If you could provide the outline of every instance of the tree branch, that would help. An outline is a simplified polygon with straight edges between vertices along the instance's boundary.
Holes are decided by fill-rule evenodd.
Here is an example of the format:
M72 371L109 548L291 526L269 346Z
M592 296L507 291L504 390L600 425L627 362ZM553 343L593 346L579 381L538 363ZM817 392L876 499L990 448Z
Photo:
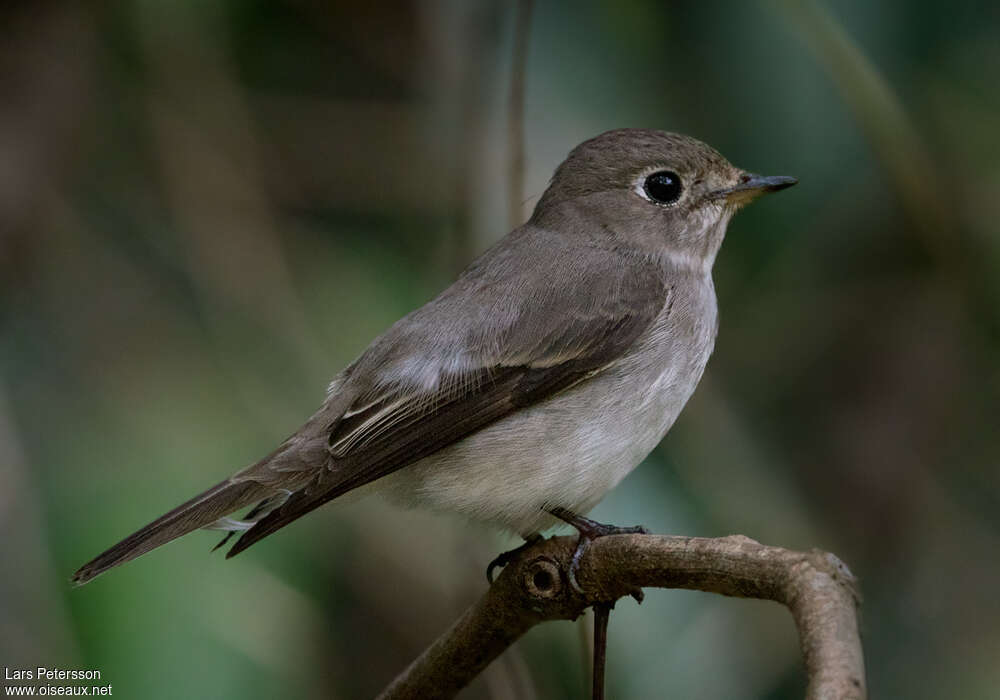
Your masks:
M741 535L714 539L639 534L608 536L592 541L576 575L585 594L578 594L568 585L566 575L576 536L554 537L531 546L507 566L488 591L381 693L382 700L450 698L468 684L495 658L534 625L551 620L574 619L594 603L614 601L646 587L694 589L733 596L772 600L789 607L798 628L808 676L807 700L863 700L866 696L863 655L858 631L856 611L859 601L855 578L838 558L822 551L799 552L763 545Z

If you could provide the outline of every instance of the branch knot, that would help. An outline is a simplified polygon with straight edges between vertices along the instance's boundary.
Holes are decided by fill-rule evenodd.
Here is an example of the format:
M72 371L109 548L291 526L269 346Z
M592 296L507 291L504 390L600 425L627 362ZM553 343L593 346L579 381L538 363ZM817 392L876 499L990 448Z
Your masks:
M528 562L524 567L522 577L523 585L529 596L539 599L551 600L559 596L563 588L562 571L558 563L554 560L546 556L539 556Z

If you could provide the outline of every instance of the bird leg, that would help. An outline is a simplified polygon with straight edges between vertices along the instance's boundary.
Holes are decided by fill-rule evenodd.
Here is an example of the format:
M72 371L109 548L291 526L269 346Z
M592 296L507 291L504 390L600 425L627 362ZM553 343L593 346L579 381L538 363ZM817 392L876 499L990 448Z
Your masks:
M648 530L642 526L622 527L604 524L576 514L566 509L559 507L548 508L549 513L577 529L579 535L576 547L572 556L568 573L568 579L574 590L580 594L584 593L577 580L576 575L582 557L592 540L609 535L624 534L649 534ZM632 594L641 602L641 591Z
M525 537L525 542L521 545L515 548L501 553L489 563L486 573L488 582L492 585L493 581L493 573L496 568L501 568L505 566L518 556L522 552L542 539L541 534L536 532Z

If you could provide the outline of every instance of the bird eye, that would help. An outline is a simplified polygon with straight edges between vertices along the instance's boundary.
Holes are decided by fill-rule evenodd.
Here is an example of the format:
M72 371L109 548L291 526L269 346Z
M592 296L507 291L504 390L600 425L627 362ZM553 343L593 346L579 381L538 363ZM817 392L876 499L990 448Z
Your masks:
M664 205L674 204L679 198L682 191L682 185L679 177L675 172L663 170L655 172L645 178L643 185L643 189L647 197L653 202Z

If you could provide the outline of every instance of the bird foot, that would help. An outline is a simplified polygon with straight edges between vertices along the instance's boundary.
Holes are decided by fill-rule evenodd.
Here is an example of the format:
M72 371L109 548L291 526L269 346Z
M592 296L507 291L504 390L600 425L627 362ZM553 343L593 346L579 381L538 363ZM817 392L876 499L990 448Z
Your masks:
M521 545L513 549L501 553L489 563L486 573L487 579L490 585L492 585L494 578L493 574L495 569L504 567L519 555L525 550L542 539L541 533L533 533L525 537L525 542Z
M576 577L580 562L591 541L606 536L620 534L649 534L649 530L641 526L623 527L605 524L593 520L579 515L560 507L555 507L548 510L549 513L575 528L579 534L577 544L571 559L569 570L567 574L570 585L578 593L583 594L584 592ZM641 590L638 595L632 594L640 603L642 595Z

